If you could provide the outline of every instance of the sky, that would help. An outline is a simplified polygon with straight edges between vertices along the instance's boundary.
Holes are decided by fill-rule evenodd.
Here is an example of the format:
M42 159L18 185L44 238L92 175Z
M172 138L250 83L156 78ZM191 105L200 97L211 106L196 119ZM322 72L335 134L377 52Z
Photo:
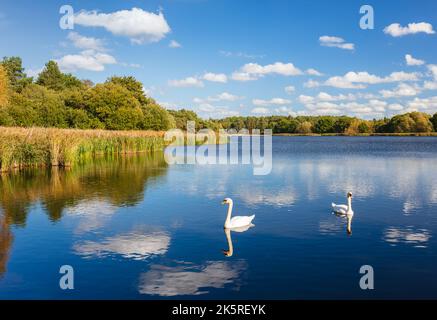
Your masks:
M168 109L191 109L204 118L220 118L229 116L306 115L348 115L371 119L413 111L437 113L437 1L411 1L401 0L367 1L345 0L330 1L290 0L194 0L54 1L0 0L0 56L21 56L27 74L35 77L49 60L57 61L62 70L99 84L114 75L132 75L142 82L146 93ZM70 5L73 12L68 16L60 9L65 5ZM360 13L362 5L370 5L373 10ZM373 12L373 29L370 19L365 19ZM363 27L360 23L363 19L367 24Z

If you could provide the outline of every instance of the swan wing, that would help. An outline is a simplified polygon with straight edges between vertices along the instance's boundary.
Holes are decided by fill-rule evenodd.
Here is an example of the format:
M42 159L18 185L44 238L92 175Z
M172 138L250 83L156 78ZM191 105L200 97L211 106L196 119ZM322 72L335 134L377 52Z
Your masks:
M231 219L230 223L230 227L233 228L243 227L251 224L251 223L255 217L255 215L251 215L253 216L236 216Z
M346 205L337 205L334 203L332 203L332 210L337 213L346 214L347 210L348 210L348 206Z

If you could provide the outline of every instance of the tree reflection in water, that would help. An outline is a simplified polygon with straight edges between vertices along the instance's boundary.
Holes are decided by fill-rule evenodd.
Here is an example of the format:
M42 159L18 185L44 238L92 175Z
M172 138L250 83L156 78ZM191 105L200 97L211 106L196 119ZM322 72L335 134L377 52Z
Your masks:
M78 165L70 169L52 168L48 170L42 169L32 169L0 175L0 277L5 272L7 260L13 237L9 226L24 227L26 224L27 217L30 207L37 203L41 203L50 220L55 222L60 220L68 207L72 207L85 200L101 200L115 206L134 206L143 199L147 186L166 174L167 166L162 152L148 154L137 154L97 158L90 162Z

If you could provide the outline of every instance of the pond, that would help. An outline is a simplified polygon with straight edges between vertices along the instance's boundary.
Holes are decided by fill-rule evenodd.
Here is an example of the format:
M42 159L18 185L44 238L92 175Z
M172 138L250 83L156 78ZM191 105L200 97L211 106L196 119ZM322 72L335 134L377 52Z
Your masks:
M28 170L0 176L0 299L298 299L437 298L437 139L430 137L273 137L273 165L270 175L254 176L252 165L167 165L163 153L100 158L70 169ZM227 207L220 204L225 197L233 198L235 215L255 215L254 226L241 232L225 231L223 227ZM331 202L346 203L347 192L353 192L354 217L351 222L351 234L346 233L348 219L331 214ZM361 290L360 285L360 268L365 265L372 266L374 274L374 290ZM74 290L62 290L59 285L62 265L70 265L74 271Z

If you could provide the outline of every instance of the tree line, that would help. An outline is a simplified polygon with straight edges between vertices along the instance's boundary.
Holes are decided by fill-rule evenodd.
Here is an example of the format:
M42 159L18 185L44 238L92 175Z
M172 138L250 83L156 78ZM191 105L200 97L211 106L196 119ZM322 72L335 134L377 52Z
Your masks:
M36 78L28 77L24 71L20 57L5 57L0 63L0 126L76 128L83 129L134 130L167 130L171 128L186 129L187 121L196 121L196 129L209 128L214 130L225 129L234 129L238 131L242 129L272 129L273 133L308 134L352 134L432 132L437 130L437 113L432 116L422 112L413 112L395 116L390 118L367 120L345 116L303 116L229 117L222 119L202 119L193 111L184 109L178 110L167 110L159 105L155 100L145 94L142 83L131 76L112 76L103 83L95 84L88 80L81 80L71 74L61 72L56 62L50 60Z

